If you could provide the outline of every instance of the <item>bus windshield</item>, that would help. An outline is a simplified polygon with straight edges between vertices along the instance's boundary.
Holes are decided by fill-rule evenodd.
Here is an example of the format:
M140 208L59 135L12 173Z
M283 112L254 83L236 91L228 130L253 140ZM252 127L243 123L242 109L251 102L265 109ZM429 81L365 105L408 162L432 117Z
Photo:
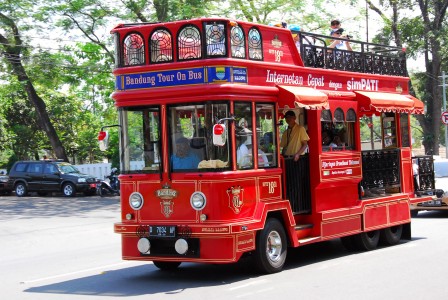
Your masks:
M122 173L156 173L160 171L161 162L160 151L160 113L158 107L132 107L119 110L120 123L123 129L122 138Z
M213 145L212 136L213 125L220 119L228 117L229 113L229 103L224 103L209 102L204 104L194 104L170 106L168 109L168 119L170 139L170 167L173 172L204 171L221 171L230 167L231 163L230 159L231 155L228 134L228 129L225 133L227 142L224 146L217 146Z

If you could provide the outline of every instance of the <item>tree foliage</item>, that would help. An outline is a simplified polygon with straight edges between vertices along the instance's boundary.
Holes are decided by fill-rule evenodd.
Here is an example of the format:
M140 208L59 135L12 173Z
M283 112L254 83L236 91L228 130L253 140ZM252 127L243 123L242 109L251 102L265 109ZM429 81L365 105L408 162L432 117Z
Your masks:
M439 153L440 136L442 124L440 118L442 109L442 95L439 82L443 65L447 57L446 49L442 45L446 45L448 37L446 27L446 12L448 5L448 0L419 0L415 1L403 0L381 0L377 5L371 0L366 0L370 9L379 14L384 22L383 32L377 37L376 41L384 43L391 41L402 48L405 44L407 51L411 57L424 56L425 72L416 75L414 80L417 84L411 88L425 103L427 109L425 115L416 116L423 131L425 152ZM413 16L412 11L416 11L418 13Z
M160 22L208 16L221 16L267 24L283 21L300 25L303 30L327 34L329 20L338 17L348 20L356 20L364 16L360 15L347 16L341 7L358 2L351 0L328 1L320 0L308 1L298 0L228 0L122 0L118 1L86 0L3 0L0 4L0 110L0 164L8 160L4 153L19 158L38 158L45 151L59 157L68 157L74 163L92 162L100 160L105 156L118 165L118 132L111 131L111 149L104 154L99 151L96 140L97 131L104 125L117 124L117 114L110 95L114 90L114 79L111 73L114 65L114 48L109 32L117 23ZM412 57L424 55L426 71L414 77L414 88L418 96L426 102L428 109L427 114L419 118L425 140L425 147L437 149L440 124L441 95L436 83L442 67L446 67L446 23L445 15L447 0L366 0L370 11L374 11L382 18L384 26L375 41L388 44L392 42L399 46L406 46L408 55ZM419 11L417 15L408 12Z

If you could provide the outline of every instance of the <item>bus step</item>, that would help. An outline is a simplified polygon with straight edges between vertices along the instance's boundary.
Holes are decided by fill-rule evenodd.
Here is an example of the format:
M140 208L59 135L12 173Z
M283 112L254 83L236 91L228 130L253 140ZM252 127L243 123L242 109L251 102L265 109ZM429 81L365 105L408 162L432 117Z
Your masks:
M296 226L295 225L295 230L297 237L299 240L303 238L308 237L311 233L313 226L313 224L300 224Z
M320 240L322 238L319 236L315 236L317 237L311 237L303 238L298 240L300 245L306 244L309 243Z

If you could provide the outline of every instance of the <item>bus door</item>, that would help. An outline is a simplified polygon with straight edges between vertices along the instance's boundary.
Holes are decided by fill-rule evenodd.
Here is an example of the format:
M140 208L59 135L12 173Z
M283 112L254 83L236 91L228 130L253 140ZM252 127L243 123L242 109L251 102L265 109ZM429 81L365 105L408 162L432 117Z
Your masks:
M282 155L282 167L284 171L284 189L286 198L289 199L293 213L298 214L307 214L311 212L311 206L310 171L310 166L308 148L306 148L305 153L300 156L299 160L295 161L293 156ZM301 126L307 128L305 113L306 111L302 108L290 109L295 112L296 119L296 123ZM286 121L282 123L284 124L280 126L281 135L288 134ZM283 113L286 113L286 109Z

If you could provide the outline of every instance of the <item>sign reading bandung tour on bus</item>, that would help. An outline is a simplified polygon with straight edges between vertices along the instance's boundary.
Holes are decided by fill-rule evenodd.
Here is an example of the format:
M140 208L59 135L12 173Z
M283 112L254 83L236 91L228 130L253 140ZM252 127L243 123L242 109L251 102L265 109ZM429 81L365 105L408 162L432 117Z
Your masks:
M247 69L242 67L218 66L214 66L212 67L203 67L183 69L169 70L120 75L116 76L116 90L130 90L177 86L204 84L205 83L221 83L226 82L247 84Z

